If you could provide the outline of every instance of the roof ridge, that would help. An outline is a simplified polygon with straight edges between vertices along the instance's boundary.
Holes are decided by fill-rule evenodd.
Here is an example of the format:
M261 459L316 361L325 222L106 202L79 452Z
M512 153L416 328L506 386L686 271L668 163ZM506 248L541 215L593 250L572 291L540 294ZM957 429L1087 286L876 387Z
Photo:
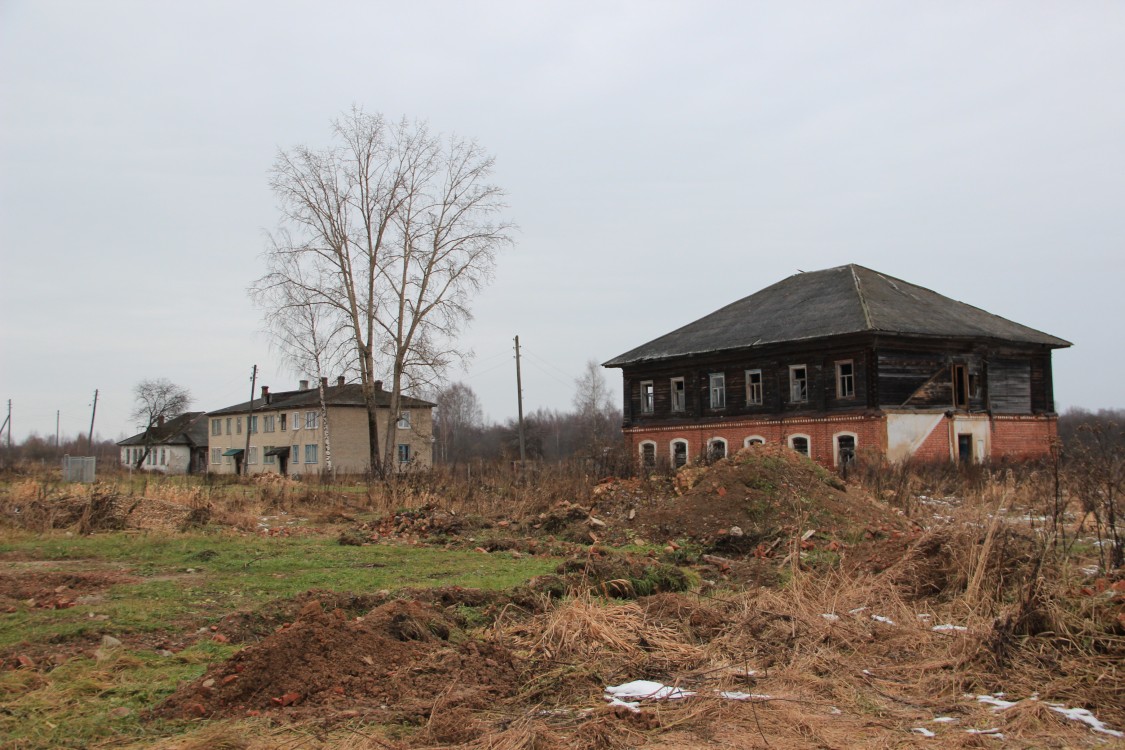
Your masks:
M873 327L870 312L864 294L862 284L856 271L856 265L853 263L848 266L854 282L864 318L865 326L868 330L873 330Z

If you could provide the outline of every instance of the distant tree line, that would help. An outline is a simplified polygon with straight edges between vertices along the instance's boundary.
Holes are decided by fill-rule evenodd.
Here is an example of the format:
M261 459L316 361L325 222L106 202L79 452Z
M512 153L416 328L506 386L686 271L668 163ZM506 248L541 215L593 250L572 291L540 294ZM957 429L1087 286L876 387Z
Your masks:
M112 461L115 465L118 460L119 450L114 440L96 438L91 452L86 433L79 433L74 436L61 436L57 447L54 435L44 437L33 431L21 443L13 442L9 449L6 440L0 447L0 465L5 467L24 462L51 462L65 455L78 456L95 456L101 461Z

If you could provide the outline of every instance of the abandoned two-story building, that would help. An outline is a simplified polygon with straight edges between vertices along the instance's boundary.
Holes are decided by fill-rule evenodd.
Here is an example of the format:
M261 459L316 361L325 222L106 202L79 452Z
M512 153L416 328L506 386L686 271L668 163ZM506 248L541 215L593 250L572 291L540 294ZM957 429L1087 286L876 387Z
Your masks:
M825 465L836 468L862 454L898 462L908 459L974 462L1042 457L1048 453L1057 428L1053 397L1051 351L1071 343L895 278L854 264L792 276L604 363L624 373L624 432L631 449L644 466L666 461L676 466L704 456L722 456L753 443L783 443Z
M359 474L368 471L370 462L370 443L366 408L361 384L347 384L341 376L333 386L324 377L319 388L302 380L297 390L271 393L264 385L259 398L208 413L208 471L222 474L242 473L244 462L249 473L271 472L286 475L303 475L324 473ZM400 400L394 435L395 447L390 472L429 468L432 464L433 442L432 415L433 403L403 395ZM390 409L390 392L383 390L381 381L376 381L376 403L383 412ZM380 448L387 443L387 417L381 414L378 421ZM322 409L321 388L324 392Z

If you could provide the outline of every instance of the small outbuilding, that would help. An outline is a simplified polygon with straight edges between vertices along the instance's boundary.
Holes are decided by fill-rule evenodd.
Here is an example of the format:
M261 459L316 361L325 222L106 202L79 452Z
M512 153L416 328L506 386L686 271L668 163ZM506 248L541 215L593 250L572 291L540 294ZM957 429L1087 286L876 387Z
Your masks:
M156 471L168 474L183 474L202 473L207 470L207 453L208 441L206 412L188 412L166 421L162 419L149 430L117 443L121 450L120 458L122 466L129 468L134 467L141 461L140 469L148 471Z

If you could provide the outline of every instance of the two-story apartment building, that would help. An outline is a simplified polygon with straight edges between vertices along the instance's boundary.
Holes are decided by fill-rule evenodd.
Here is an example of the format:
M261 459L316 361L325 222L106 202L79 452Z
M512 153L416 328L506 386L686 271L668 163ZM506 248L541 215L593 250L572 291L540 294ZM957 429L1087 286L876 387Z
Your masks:
M303 380L297 390L273 393L264 385L259 398L208 413L208 468L213 473L240 473L245 463L250 473L273 472L288 475L314 474L328 471L345 474L363 473L369 469L369 435L366 409L361 385L347 384L341 376L332 387L323 378L324 404L322 408L320 390ZM432 464L432 403L402 395L395 433L394 470L429 468ZM376 397L382 408L389 409L390 395L377 381ZM386 442L386 418L379 417L379 439L381 448Z
M676 466L706 455L725 455L750 444L781 442L827 466L837 467L863 452L896 461L909 459L976 462L1001 459L1024 459L1046 455L1056 431L1051 368L1051 350L1070 346L1069 342L856 264L814 272L799 273L606 362L605 366L623 370L624 432L637 458L647 466L664 460Z

